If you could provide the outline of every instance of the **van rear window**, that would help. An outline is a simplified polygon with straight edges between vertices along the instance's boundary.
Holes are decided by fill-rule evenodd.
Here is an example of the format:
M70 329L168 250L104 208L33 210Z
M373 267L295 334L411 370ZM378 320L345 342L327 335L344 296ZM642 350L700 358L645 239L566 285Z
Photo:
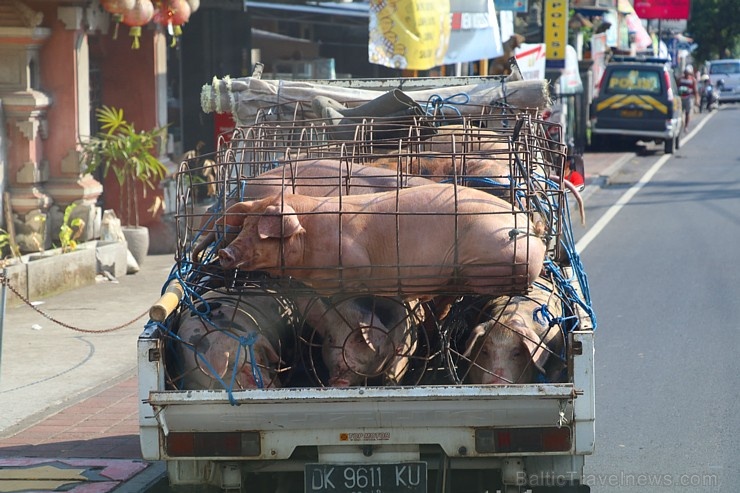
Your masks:
M632 69L615 69L611 74L607 82L605 89L605 93L622 93L661 94L661 73L657 71Z
M710 74L735 74L740 73L740 63L736 62L715 62L710 64Z

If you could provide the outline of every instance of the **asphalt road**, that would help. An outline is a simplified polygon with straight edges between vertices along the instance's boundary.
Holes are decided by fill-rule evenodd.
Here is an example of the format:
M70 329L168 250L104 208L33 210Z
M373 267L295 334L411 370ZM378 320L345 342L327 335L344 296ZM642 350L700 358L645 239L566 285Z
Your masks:
M740 265L740 152L739 147L740 105L722 106L673 157L664 157L660 148L651 146L627 163L606 188L595 191L586 203L591 230L577 232L598 322L596 341L596 453L586 461L586 481L594 492L740 492L740 357Z

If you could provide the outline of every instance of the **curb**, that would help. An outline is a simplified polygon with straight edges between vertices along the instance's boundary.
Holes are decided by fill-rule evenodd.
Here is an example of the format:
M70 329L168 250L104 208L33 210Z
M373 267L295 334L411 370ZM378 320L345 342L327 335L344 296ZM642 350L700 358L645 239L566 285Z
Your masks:
M616 161L607 167L597 175L593 177L590 183L588 183L581 196L584 201L591 195L593 194L596 189L604 188L608 183L611 176L615 174L630 160L636 156L636 153L632 152L628 152L619 157ZM584 165L588 166L587 161Z
M153 493L163 493L170 490L167 479L167 467L165 461L156 461L151 463L147 468L132 478L122 484L115 489L114 493L140 493L144 492Z

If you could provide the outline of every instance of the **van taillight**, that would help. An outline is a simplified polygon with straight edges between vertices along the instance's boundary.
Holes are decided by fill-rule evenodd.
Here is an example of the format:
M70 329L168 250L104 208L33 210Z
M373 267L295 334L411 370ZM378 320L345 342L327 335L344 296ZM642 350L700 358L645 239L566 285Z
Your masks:
M224 457L259 456L261 451L260 436L258 432L170 432L165 439L167 456L172 457Z
M481 453L510 453L533 452L565 452L571 450L571 430L567 427L550 427L546 428L484 428L476 429L475 434L476 452Z
M663 73L664 75L664 79L667 89L667 97L669 102L673 101L674 97L671 84L670 76L668 72L664 71Z

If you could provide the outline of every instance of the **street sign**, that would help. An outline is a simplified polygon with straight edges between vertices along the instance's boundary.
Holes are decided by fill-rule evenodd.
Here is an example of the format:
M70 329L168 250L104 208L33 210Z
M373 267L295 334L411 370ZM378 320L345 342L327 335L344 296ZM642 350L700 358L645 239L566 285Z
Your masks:
M547 68L552 69L565 67L565 60L568 32L568 0L546 0L544 5L545 9L544 22L544 33L547 57L546 64Z

